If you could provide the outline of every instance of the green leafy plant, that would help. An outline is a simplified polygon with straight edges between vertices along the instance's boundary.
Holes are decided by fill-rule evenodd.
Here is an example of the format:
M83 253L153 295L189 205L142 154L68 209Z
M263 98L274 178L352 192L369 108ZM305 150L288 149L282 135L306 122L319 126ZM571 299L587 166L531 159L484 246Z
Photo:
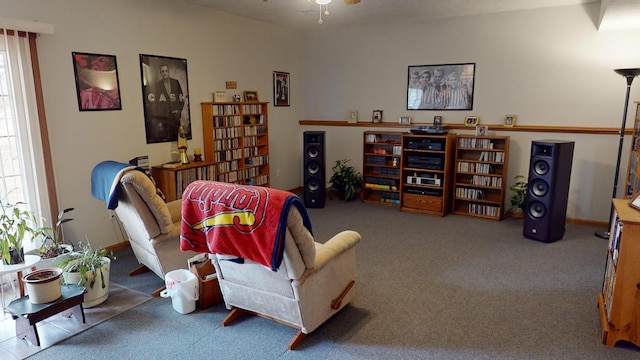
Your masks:
M523 175L516 175L515 178L515 183L508 188L512 191L512 195L510 196L511 208L507 211L519 211L524 210L524 205L526 198L528 187L528 183Z
M354 199L358 193L362 191L362 175L355 167L348 165L349 159L344 159L342 160L337 160L335 164L332 168L333 173L329 181L330 185L328 190L330 198L335 192L340 196L344 196L345 203Z
M74 220L71 218L64 218L65 214L75 209L73 208L67 208L62 210L58 213L57 220L53 228L50 227L44 228L45 238L39 250L40 256L44 259L53 258L62 254L66 251L66 247L60 246L64 244L64 240L62 234L62 226L64 223Z
M25 203L21 202L14 204L0 201L0 250L3 260L6 264L15 263L19 263L24 261L23 246L23 242L26 236L32 241L39 236L44 236L44 229L39 226L37 218L33 212L24 209ZM13 256L12 262L12 253L17 254Z
M107 262L104 258L114 260L115 258L112 252L109 252L104 249L94 249L88 241L84 242L80 241L78 244L80 251L70 253L70 258L60 264L60 268L65 272L78 272L80 275L80 281L76 284L85 287L87 283L93 289L97 278L97 274L99 274L102 281L102 288L106 287L104 279L104 275L101 269Z

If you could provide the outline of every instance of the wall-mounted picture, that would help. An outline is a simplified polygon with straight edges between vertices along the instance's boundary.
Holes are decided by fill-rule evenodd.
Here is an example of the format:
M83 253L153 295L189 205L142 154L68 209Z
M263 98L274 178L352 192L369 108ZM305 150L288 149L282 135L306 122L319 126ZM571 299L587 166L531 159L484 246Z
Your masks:
M475 116L466 116L465 119L464 125L467 126L474 127L479 124L479 118Z
M155 143L176 141L179 127L181 124L187 133L187 138L192 139L188 95L187 59L140 54L140 65L147 143Z
M273 76L274 106L290 106L290 101L289 90L290 82L289 80L290 74L286 72L282 72L274 71Z
M244 91L243 93L245 103L246 102L258 102L258 92L256 91Z
M116 57L112 55L93 54L89 53L72 52L74 70L79 110L84 111L111 110L122 110L119 88L119 82L117 70Z
M509 127L511 127L515 126L516 120L516 115L510 114L506 114L504 120L504 126Z
M473 110L473 104L475 68L475 63L465 63L461 64L427 65L416 65L408 67L407 106L407 110Z
M381 110L374 110L372 114L372 122L377 123L381 123L382 121L382 117L383 111Z

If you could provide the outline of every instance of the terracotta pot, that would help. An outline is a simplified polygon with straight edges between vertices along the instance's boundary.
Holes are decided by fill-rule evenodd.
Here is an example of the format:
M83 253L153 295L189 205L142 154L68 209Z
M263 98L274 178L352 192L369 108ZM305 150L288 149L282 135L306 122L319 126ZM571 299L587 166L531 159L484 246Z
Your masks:
M37 270L28 274L23 277L23 282L29 295L30 302L33 304L39 304L51 302L57 299L61 296L61 292L62 270L58 268L47 268L45 269Z

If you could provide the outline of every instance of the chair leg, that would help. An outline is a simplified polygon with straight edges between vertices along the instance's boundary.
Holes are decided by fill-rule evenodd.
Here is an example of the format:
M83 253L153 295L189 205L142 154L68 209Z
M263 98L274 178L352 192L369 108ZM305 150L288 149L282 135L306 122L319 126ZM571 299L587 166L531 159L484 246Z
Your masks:
M150 269L144 265L142 264L141 264L129 272L129 276L133 276L150 271Z
M297 345L306 338L308 334L303 333L302 330L299 330L289 344L288 347L289 350L294 350Z
M222 326L226 326L228 325L237 319L249 313L243 309L235 308L231 310L231 312L225 318L222 322Z
M349 282L349 283L338 297L331 302L331 308L335 310L336 310L340 309L342 301L347 294L351 289L355 283L355 281L353 280Z

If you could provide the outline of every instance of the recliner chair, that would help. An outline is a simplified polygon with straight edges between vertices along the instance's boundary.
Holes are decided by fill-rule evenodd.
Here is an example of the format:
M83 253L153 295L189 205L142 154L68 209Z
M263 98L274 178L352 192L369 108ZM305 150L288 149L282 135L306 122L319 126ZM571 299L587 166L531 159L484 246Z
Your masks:
M289 344L289 349L293 349L310 333L349 303L355 297L355 247L361 239L360 234L354 231L342 231L324 243L315 242L312 235L303 224L303 219L298 209L293 205L288 212L283 258L279 268L275 271L264 265L245 259L239 262L237 256L225 254L213 254L213 260L226 307L233 311L221 322L224 327L246 313L257 315L300 329Z
M137 169L124 172L119 181L121 189L118 194L118 202L115 212L118 218L123 224L134 254L141 265L128 274L135 275L145 271L150 270L163 279L168 272L178 269L186 269L188 259L198 254L192 251L180 251L181 200L177 200L167 203L157 194L155 185L147 175ZM163 287L153 292L153 296L158 296Z

